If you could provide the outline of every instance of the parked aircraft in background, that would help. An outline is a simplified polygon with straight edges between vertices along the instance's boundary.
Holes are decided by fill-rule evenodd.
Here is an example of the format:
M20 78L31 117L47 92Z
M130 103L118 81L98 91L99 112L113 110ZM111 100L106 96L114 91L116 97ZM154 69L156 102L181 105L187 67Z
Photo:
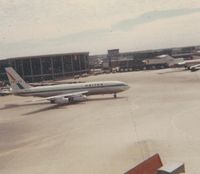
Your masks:
M113 94L115 99L117 97L117 93L127 90L129 87L126 83L118 81L108 81L90 82L84 83L68 84L64 84L49 86L43 86L33 87L31 86L22 79L12 67L9 67L5 69L12 89L11 93L15 95L26 96L34 96L45 97L36 101L43 100L47 100L51 102L51 103L62 104L69 104L69 103L85 101L86 100L86 96L90 95L105 94Z
M153 67L156 68L161 68L174 67L179 63L184 61L184 59L182 58L173 58L172 56L166 55L158 55L160 56L156 56L155 58L146 59L142 61L146 66L147 69L152 69Z
M184 66L186 69L190 70L192 70L190 69L196 65L200 65L200 59L195 59L191 60L186 60L177 64L180 66Z
M200 70L200 64L196 64L198 65L194 65L190 67L191 72L197 71Z

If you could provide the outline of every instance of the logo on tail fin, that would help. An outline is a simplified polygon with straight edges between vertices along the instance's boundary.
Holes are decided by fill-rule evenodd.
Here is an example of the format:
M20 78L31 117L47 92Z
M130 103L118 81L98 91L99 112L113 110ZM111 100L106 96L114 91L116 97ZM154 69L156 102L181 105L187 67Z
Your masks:
M10 84L13 92L18 92L19 90L23 90L31 87L30 85L25 82L15 70L11 67L6 67L8 68L5 68Z
M11 83L15 84L16 82L16 84L19 88L20 89L24 89L24 87L19 83L21 83L23 82L18 80L18 82L12 75L12 73L11 75L8 71L7 73L11 79Z
M17 83L17 85L20 89L24 89L24 87L19 83Z
M7 70L7 73L11 79L12 79L13 83L17 81L15 79Z

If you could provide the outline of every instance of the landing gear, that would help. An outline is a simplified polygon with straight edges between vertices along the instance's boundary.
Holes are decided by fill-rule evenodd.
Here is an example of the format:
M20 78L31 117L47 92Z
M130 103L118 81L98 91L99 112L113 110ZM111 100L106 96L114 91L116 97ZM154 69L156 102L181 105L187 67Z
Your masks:
M115 93L113 94L114 98L117 98L117 94Z
M51 105L52 104L55 104L55 100L50 100Z
M71 98L70 96L69 101L70 104L74 102L74 100L72 96Z

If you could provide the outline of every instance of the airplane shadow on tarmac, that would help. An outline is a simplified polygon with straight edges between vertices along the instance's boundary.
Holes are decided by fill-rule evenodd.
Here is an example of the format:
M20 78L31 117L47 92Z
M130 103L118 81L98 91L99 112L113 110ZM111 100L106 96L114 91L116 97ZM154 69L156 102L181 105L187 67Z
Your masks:
M35 114L42 112L48 111L49 110L58 109L64 106L66 106L66 104L60 105L52 104L54 105L50 106L40 109L26 113L22 114L25 116Z
M93 101L97 101L110 100L123 99L128 97L119 97L115 98L111 97L106 97L104 98L89 98L88 97L87 102Z
M0 110L3 110L15 108L27 106L41 105L45 105L50 102L44 102L46 103L42 102L44 103L30 103L26 104L28 103L22 104L5 104L4 107L0 108Z
M38 113L47 111L49 110L63 108L61 107L67 106L67 104L57 105L58 104L53 104L49 106L49 102L47 101L48 102L36 103L30 103L26 104L28 103L22 104L5 104L4 107L0 108L0 110L4 110L9 109L22 107L31 106L35 106L40 105L38 106L44 105L48 105L48 107L43 108L33 111L26 113L22 114L25 115L30 115ZM89 102L99 101L110 100L117 100L126 98L128 97L118 97L115 99L112 97L104 97L106 98L102 97L104 98L88 98L85 102L81 102L73 103L73 105L83 104Z
M40 109L33 111L23 114L24 115L30 115L42 112L49 111L47 110L59 109L65 106L68 106L68 104L56 105L58 104L52 104L54 105L50 106ZM72 105L77 105L84 104L91 101L99 101L108 100L112 100L123 99L127 97L118 97L115 99L112 97L108 97L106 98L92 98L92 99L90 98L83 102L79 102L71 104Z

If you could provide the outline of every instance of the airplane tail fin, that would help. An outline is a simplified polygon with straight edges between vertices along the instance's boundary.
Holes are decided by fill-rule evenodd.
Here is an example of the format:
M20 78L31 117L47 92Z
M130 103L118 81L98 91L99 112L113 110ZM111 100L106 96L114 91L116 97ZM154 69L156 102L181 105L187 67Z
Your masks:
M6 67L8 68L5 68L7 76L9 80L12 90L13 94L14 93L18 91L26 89L31 87L30 85L25 82L15 70L11 67Z

